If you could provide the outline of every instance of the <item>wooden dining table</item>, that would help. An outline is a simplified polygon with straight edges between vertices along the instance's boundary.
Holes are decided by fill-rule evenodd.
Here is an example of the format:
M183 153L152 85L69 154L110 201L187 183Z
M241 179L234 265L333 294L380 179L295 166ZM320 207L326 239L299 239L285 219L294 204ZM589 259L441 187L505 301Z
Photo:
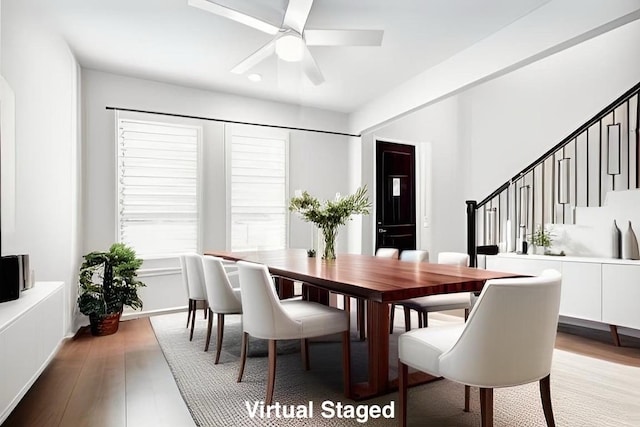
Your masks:
M460 292L480 292L487 280L518 276L513 274L466 267L429 263L410 263L392 259L356 254L339 254L335 260L326 260L308 256L303 248L270 251L232 252L213 250L205 251L205 255L212 255L235 261L242 260L260 263L267 266L271 274L297 281L322 289L366 301L367 315L368 378L365 382L353 384L348 397L359 400L385 394L397 387L397 380L389 378L389 304L404 299L437 294ZM416 372L410 379L410 384L423 382L429 378Z

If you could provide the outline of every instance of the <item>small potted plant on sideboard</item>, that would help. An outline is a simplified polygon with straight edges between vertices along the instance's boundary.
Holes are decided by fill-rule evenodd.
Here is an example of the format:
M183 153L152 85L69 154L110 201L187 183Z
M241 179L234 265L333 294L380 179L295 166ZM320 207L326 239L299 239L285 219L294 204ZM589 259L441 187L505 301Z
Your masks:
M80 312L90 317L92 335L100 336L114 334L117 330L124 305L135 309L141 309L143 304L138 295L138 288L146 285L137 279L137 271L142 264L142 260L137 258L134 250L121 243L114 243L107 252L97 251L86 254L79 273L79 295L77 300Z
M541 255L548 253L553 241L553 235L549 229L544 229L541 225L537 225L536 229L531 237L532 252L531 253Z

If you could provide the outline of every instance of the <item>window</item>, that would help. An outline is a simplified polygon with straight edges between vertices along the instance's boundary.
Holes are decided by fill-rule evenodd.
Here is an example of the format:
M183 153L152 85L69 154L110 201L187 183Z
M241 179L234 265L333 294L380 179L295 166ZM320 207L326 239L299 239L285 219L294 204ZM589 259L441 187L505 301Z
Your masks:
M159 257L199 251L199 178L198 163L201 128L166 123L121 119L117 121L118 129L117 169L118 221L118 240L134 248L140 257Z
M284 249L287 245L287 221L288 217L287 190L287 182L288 132L271 129L232 125L226 125L227 154L227 170L229 194L228 212L230 236L228 238L228 246L233 251L265 249Z

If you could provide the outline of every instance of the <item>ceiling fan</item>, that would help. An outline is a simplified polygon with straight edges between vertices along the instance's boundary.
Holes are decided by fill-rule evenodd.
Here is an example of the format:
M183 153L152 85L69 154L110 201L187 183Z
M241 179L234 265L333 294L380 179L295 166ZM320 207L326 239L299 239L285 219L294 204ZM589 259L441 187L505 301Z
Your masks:
M318 85L324 82L324 78L317 64L309 51L308 46L380 46L382 42L383 30L329 30L305 29L305 25L314 0L289 0L281 27L276 26L263 20L207 0L188 0L189 5L224 17L254 28L274 36L272 40L235 66L231 71L237 74L243 74L274 53L281 59L292 62L301 62L303 71L314 85Z

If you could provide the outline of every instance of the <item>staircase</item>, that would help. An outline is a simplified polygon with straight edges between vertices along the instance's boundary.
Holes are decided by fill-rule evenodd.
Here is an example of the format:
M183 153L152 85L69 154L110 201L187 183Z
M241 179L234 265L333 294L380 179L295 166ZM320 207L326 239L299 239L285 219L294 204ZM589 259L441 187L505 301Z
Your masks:
M476 254L494 252L499 248L503 252L520 251L525 240L537 229L543 230L551 224L574 224L574 207L601 207L608 191L640 188L640 82L517 174L480 202L467 201L467 244L472 266L476 266Z

